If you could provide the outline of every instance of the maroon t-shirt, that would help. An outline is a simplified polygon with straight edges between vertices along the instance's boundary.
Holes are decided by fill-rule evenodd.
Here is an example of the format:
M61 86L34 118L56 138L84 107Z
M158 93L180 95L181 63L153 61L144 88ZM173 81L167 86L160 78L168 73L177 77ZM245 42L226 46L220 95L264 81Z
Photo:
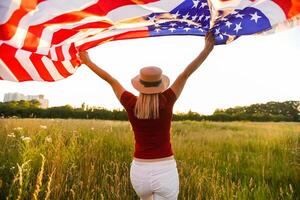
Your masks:
M124 107L127 112L129 120L132 126L134 132L135 140L135 146L134 157L144 159L151 159L167 157L173 155L170 140L170 131L172 116L173 106L176 100L176 96L174 92L170 88L159 94L159 119L138 119L134 114L134 108L138 97L127 91L123 92L121 96L121 103Z

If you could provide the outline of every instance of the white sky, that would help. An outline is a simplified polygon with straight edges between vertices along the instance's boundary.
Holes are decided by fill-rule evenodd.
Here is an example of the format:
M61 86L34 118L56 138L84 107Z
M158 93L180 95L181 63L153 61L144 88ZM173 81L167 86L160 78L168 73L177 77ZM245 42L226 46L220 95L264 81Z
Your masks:
M182 94L174 107L174 111L186 112L190 109L203 114L212 114L216 108L225 108L248 105L256 103L264 103L271 101L300 100L300 26L291 30L266 36L254 36L242 37L230 44L216 47L209 57L195 73L189 79ZM117 78L126 89L137 94L130 83L130 79L138 73L141 67L153 65L161 67L166 75L170 77L172 83L177 76L196 56L203 48L203 37L191 36L174 36L170 37L160 37L118 41L107 43L90 50L90 56L94 62ZM64 80L50 83L44 82L29 82L17 83L5 81L0 81L0 100L3 100L4 94L8 92L17 92L25 94L44 94L49 101L51 106L58 106L68 104L78 107L84 102L89 105L105 107L109 109L122 108L109 85L99 78L85 66L81 66L74 75Z

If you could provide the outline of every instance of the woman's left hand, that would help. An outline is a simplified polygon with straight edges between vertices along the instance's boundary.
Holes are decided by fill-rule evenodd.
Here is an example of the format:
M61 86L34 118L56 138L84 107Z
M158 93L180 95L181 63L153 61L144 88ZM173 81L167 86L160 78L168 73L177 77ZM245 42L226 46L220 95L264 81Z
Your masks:
M82 62L82 63L86 64L91 63L91 61L89 57L89 55L87 51L80 51L79 54L80 58Z

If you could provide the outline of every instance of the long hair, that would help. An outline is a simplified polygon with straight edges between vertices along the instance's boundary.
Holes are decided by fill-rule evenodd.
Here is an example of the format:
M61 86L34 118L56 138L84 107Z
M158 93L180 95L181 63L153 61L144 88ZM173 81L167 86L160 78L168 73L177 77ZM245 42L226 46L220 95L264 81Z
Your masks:
M148 94L140 93L139 98L138 96L134 110L134 112L135 116L139 119L155 119L159 118L159 93L152 94Z

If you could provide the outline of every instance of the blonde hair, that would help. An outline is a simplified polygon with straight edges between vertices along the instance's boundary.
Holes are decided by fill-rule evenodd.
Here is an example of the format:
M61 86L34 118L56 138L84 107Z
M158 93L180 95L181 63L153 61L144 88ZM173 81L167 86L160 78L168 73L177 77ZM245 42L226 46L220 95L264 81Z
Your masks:
M139 119L155 119L159 118L159 93L152 94L148 94L140 93L139 98L138 96L134 110L134 112L135 116Z

